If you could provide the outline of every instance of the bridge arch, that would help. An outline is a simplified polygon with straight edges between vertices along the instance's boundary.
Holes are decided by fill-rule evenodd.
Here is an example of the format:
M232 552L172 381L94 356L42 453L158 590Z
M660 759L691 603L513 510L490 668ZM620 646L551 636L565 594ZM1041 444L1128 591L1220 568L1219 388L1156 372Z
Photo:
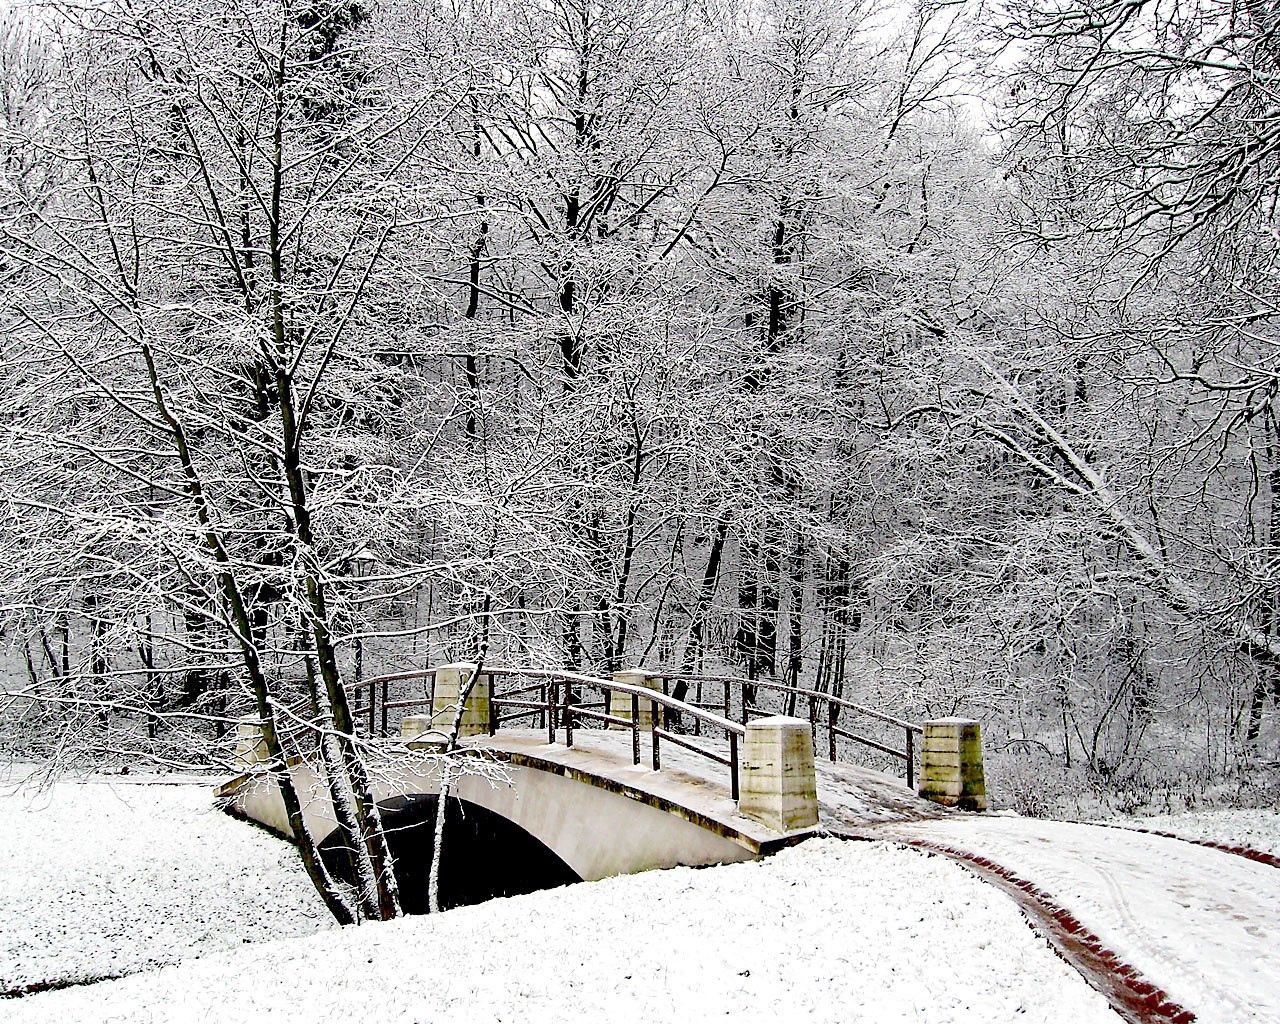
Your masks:
M578 882L582 879L549 848L516 824L486 808L455 798L448 801L445 833L447 837L439 869L439 898L442 909L478 904L494 898L514 896ZM409 915L429 912L429 879L439 798L431 795L394 796L380 802L379 809L394 860L402 908ZM318 845L322 857L334 875L352 885L355 881L344 834L336 829Z
M642 785L630 786L547 753L489 749L484 756L501 762L501 771L466 772L454 780L453 792L460 801L503 820L538 842L579 879L590 880L679 865L699 866L749 860L800 836L784 837L699 803L697 787L690 787L690 800L673 799ZM218 789L218 796L225 810L258 823L288 839L293 839L278 785L266 771L253 771L236 777ZM424 752L408 752L380 771L374 792L380 806L438 796L441 758ZM290 766L293 783L302 801L307 827L317 837L329 836L337 827L327 790L314 769L302 762Z

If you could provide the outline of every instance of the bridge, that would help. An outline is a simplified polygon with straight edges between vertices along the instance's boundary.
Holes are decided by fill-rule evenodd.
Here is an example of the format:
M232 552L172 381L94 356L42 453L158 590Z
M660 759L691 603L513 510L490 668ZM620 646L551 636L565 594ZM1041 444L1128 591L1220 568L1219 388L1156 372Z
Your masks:
M430 858L428 830L445 770L451 777L461 841L453 857L455 868L494 856L493 846L519 852L519 872L509 862L456 871L459 903L554 884L679 865L698 866L756 858L821 831L838 833L944 815L944 806L985 807L978 724L957 718L916 724L824 691L729 676L697 676L646 669L617 672L611 679L558 670L492 667L462 663L369 678L349 688L374 769L375 794L398 844L403 871ZM245 770L216 791L224 808L292 839L279 787L267 766L256 724L242 724L237 754ZM337 826L327 790L304 746L315 725L299 717L289 768L313 836L335 835ZM460 748L445 758L441 749L456 721Z
M1184 1024L1195 1019L1280 1019L1274 923L1280 913L1280 859L1261 852L1089 824L954 813L986 806L978 724L957 718L916 723L816 690L725 676L691 676L637 668L606 679L570 672L459 665L372 678L354 686L362 740L377 770L375 790L392 838L406 911L419 910L431 843L422 838L434 816L443 770L457 777L446 815L450 833L440 859L443 906L654 868L750 860L819 832L854 839L895 842L954 861L1010 895L1033 926L1129 1024ZM282 800L253 724L244 725L238 752L245 770L218 789L225 808L289 837ZM327 793L304 749L287 762L314 835L337 831ZM442 756L440 740L459 722L460 749ZM314 735L315 724L302 721L297 735Z

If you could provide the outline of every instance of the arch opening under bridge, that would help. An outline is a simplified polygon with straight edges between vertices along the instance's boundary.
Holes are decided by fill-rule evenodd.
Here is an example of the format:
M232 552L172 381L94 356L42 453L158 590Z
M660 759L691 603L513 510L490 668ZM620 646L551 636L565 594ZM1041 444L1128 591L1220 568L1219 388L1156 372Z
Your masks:
M579 882L582 878L539 839L501 815L485 807L458 799L447 801L445 835L438 880L440 907L445 909L482 903L491 899L519 895ZM379 809L394 862L402 909L409 915L429 912L429 876L433 853L438 795L392 796L380 802ZM355 876L340 830L335 830L319 844L320 853L331 873L346 883L355 885Z

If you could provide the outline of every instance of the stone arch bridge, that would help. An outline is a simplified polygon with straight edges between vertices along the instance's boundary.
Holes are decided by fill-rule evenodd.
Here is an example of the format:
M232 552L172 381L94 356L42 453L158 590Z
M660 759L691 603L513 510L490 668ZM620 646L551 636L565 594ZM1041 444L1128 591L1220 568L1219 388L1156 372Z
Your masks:
M549 878L590 880L659 867L696 866L753 859L814 834L944 815L947 807L985 808L980 739L976 722L948 719L918 724L818 691L726 676L693 677L645 669L618 672L610 680L569 672L450 664L427 670L372 678L353 687L359 718L376 755L375 795L393 819L420 828L439 792L442 770L452 772L453 791L473 827L487 830L521 859L553 865ZM225 809L291 838L278 783L266 766L256 725L244 724L236 752L244 770L217 789ZM329 835L336 827L326 788L307 756L299 754L288 765L312 835ZM460 751L444 759L440 744L460 712ZM877 769L893 762L904 767L905 779ZM672 683L683 683L684 701L671 694ZM878 767L857 763L869 751ZM421 687L421 694L399 695L406 687Z

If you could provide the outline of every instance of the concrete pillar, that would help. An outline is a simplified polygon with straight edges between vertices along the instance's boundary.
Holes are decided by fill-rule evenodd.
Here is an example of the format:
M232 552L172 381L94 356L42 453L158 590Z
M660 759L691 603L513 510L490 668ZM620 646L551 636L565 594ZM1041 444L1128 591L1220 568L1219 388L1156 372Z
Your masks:
M237 727L236 744L234 758L236 766L243 770L249 770L258 765L270 761L264 736L260 725L256 722L238 722Z
M434 716L430 714L425 715L404 716L401 720L401 741L412 748L422 747L443 746L445 742L445 735L443 729L434 733L432 724Z
M651 675L647 669L638 668L618 671L613 674L613 681L621 684L649 689L662 692L662 677ZM630 721L632 714L632 695L623 691L610 691L610 699L609 714ZM640 697L638 709L639 728L647 730L651 728L653 717L653 703ZM609 728L617 729L624 728L610 723Z
M739 810L745 815L779 832L787 832L812 827L818 823L817 787L811 728L807 721L785 716L775 716L755 720L748 724L741 758Z
M475 668L474 663L453 663L436 668L432 711L427 728L446 734L451 730L461 694ZM474 686L466 703L459 727L458 738L488 734L491 705L491 676L482 672Z
M987 805L980 727L977 721L961 718L947 718L925 722L922 758L922 777L919 793L922 797L947 806L954 806L965 810L984 811Z

